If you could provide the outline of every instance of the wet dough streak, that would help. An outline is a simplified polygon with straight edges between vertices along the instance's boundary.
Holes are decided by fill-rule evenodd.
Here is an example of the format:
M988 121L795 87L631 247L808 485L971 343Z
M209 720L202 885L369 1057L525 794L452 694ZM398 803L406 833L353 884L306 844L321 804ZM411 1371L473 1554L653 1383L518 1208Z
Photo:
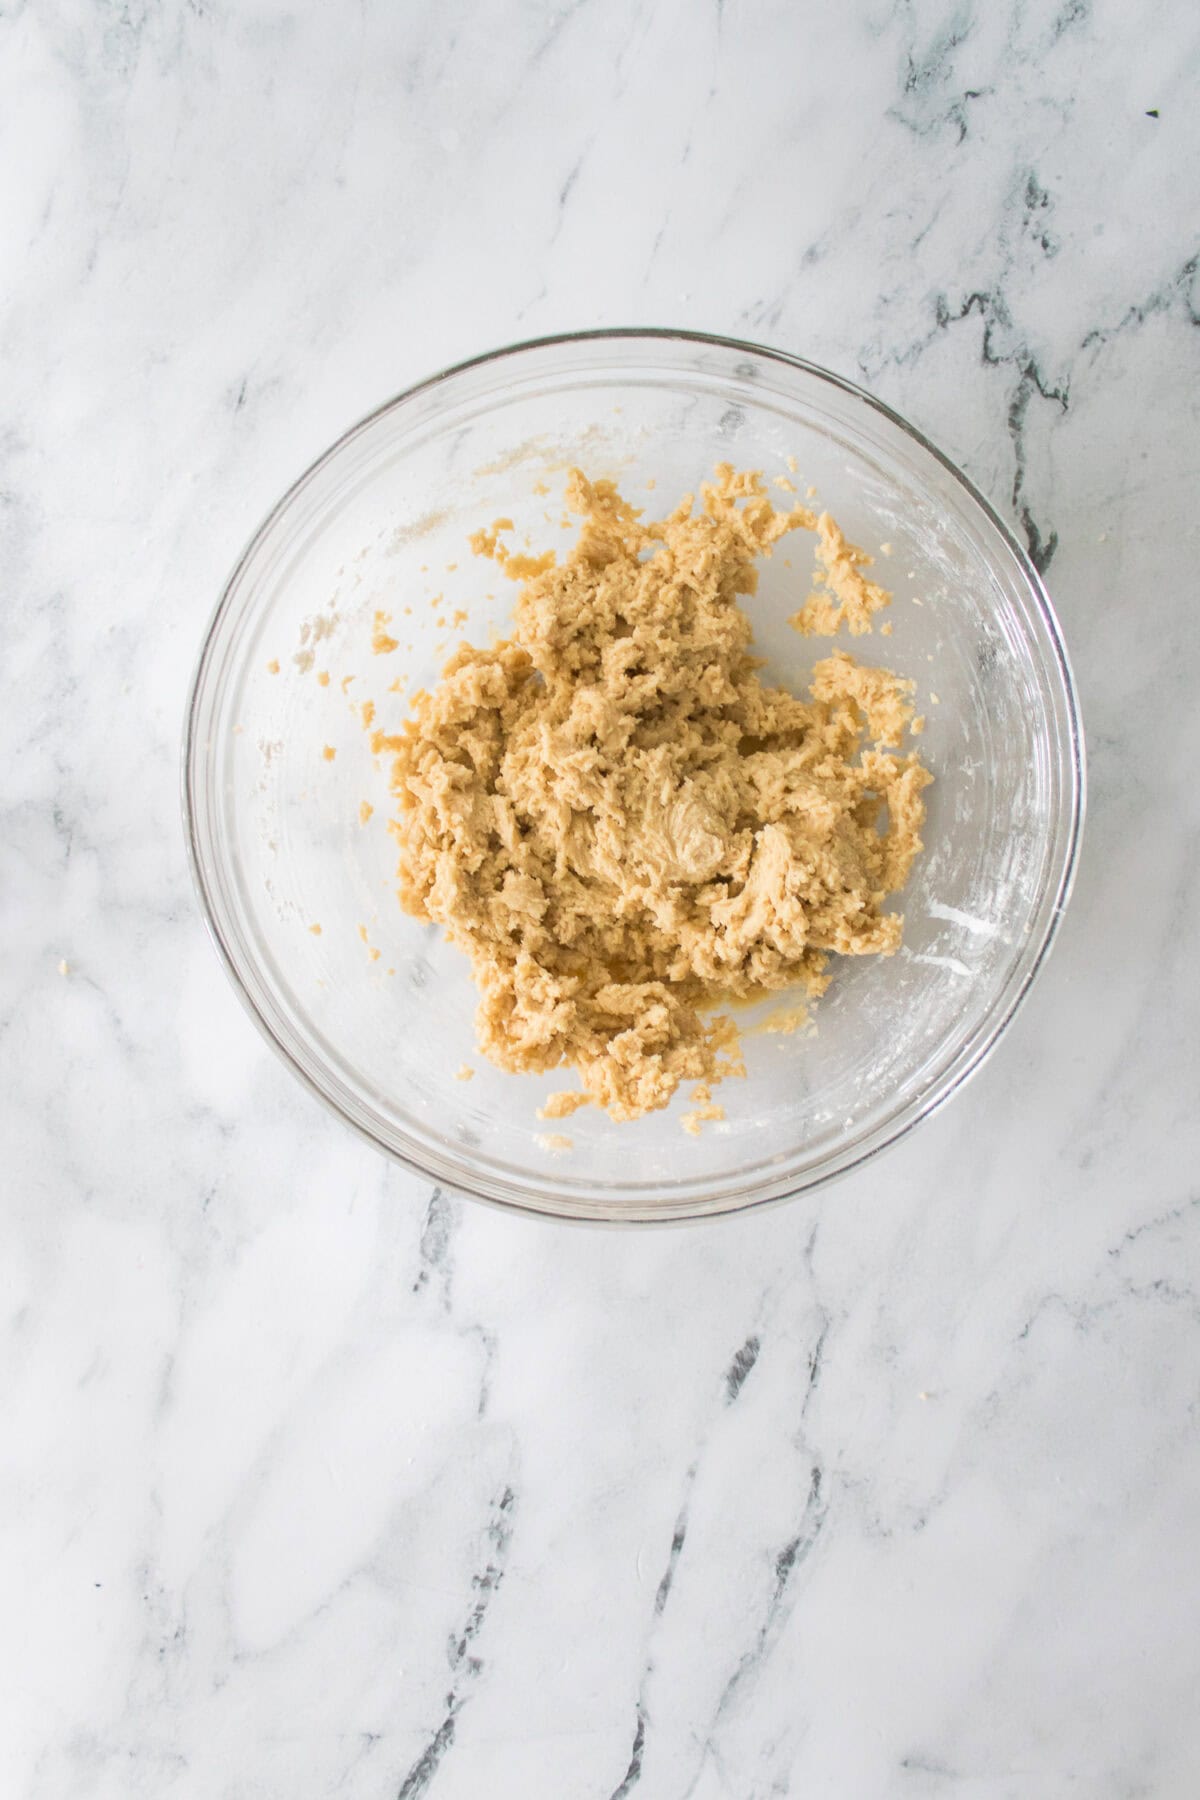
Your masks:
M756 590L756 561L795 528L817 533L818 588L794 622L804 631L864 630L889 596L861 573L867 561L826 515L774 509L761 476L720 465L713 481L659 522L644 522L611 484L571 472L566 501L583 520L578 542L561 567L504 559L523 579L511 642L457 651L434 694L420 693L401 736L376 735L376 749L392 752L401 902L415 918L437 921L471 960L479 995L479 1049L506 1071L577 1070L584 1090L558 1096L545 1111L561 1117L588 1099L625 1121L666 1105L682 1080L713 1082L741 1068L729 1019L712 1016L712 1002L796 986L813 996L829 983L828 955L891 954L900 942L902 919L882 911L886 897L904 884L920 844L926 771L915 754L897 754L912 718L911 683L838 652L816 665L807 699L761 682L740 597ZM496 528L475 546L496 555Z

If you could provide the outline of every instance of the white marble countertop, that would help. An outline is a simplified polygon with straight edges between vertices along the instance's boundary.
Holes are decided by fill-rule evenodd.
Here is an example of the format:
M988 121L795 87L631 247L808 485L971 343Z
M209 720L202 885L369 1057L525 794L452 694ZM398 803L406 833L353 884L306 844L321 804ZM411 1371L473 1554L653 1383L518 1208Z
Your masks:
M1197 254L1200 37L1186 0L1136 12L1114 0L887 0L492 6L118 5L49 0L0 18L4 387L0 519L6 625L3 784L3 1197L0 1251L0 1791L7 1797L682 1800L1191 1797L1200 1779L1200 1197L1197 1190ZM863 381L921 425L1019 523L1046 570L1076 664L1091 749L1091 815L1075 897L1051 965L992 1062L945 1112L855 1179L760 1218L703 1228L611 1234L523 1221L441 1198L388 1165L317 1108L264 1047L221 975L189 889L178 804L181 710L201 631L227 568L271 500L356 415L440 365L520 336L622 322L693 326L773 342Z

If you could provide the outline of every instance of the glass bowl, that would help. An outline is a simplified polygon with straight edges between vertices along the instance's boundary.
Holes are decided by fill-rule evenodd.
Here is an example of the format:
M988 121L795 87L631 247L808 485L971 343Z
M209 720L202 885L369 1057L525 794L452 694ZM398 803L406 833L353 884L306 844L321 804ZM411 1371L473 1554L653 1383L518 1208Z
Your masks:
M693 333L637 330L587 333L519 345L450 369L385 405L346 433L276 505L233 570L206 636L191 696L185 744L185 811L194 876L216 944L249 1010L292 1069L345 1120L404 1165L453 1190L539 1213L602 1220L650 1221L719 1214L782 1198L850 1170L898 1139L955 1092L998 1040L1045 958L1069 893L1082 823L1084 772L1079 712L1059 628L1037 573L1015 538L962 474L896 414L845 380L777 351ZM721 460L811 485L851 539L879 556L877 578L894 591L892 635L853 639L854 654L915 677L928 724L921 751L932 771L924 852L896 905L905 915L904 947L892 958L834 959L835 977L807 1029L787 1035L758 1030L754 1012L741 1017L748 1075L718 1090L728 1116L693 1138L681 1129L685 1094L667 1111L624 1125L589 1107L558 1128L538 1121L538 1104L575 1077L504 1075L475 1052L473 988L464 957L398 906L386 763L372 756L360 708L372 700L379 724L397 729L414 688L432 685L459 635L482 644L505 625L516 589L465 544L470 531L506 514L536 548L567 543L561 495L568 467L614 477L633 501L666 511ZM807 594L811 539L801 532L778 548L747 605L769 676L799 690L829 641L800 638L785 622ZM394 653L376 654L380 630L399 641Z

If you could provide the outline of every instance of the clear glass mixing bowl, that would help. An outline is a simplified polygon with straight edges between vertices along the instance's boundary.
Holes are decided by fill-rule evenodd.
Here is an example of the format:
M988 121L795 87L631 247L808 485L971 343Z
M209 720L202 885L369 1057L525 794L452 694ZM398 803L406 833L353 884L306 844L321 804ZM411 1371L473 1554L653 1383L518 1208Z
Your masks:
M972 485L900 417L844 380L779 352L690 333L595 332L521 345L451 369L396 399L350 430L278 503L234 569L206 637L192 692L185 746L185 808L195 879L215 940L237 987L272 1044L313 1091L384 1151L450 1189L542 1213L627 1222L719 1214L790 1195L855 1167L912 1128L957 1089L997 1041L1045 958L1071 887L1083 812L1083 751L1077 704L1058 624L1029 558ZM921 749L934 774L923 854L902 897L905 945L892 959L841 959L809 1033L745 1032L746 1080L728 1080L717 1094L728 1115L693 1139L679 1127L687 1102L631 1125L586 1108L559 1128L538 1122L538 1104L573 1076L507 1076L476 1055L466 959L398 906L386 766L375 760L355 706L372 699L381 725L398 727L413 688L432 684L458 635L484 643L505 624L515 589L465 545L470 531L506 514L536 547L567 542L560 496L569 465L617 478L629 497L664 511L723 460L785 476L791 462L852 539L880 555L878 577L895 591L892 636L853 640L854 653L916 677L928 726ZM828 642L799 638L785 622L807 593L812 539L797 533L763 566L759 593L746 602L770 676L798 689ZM372 653L377 611L390 614L395 653Z

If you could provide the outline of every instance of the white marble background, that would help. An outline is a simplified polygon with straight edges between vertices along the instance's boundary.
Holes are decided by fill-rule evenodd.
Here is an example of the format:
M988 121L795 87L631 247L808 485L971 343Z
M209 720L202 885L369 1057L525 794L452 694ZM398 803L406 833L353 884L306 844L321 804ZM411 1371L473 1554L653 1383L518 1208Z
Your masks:
M1192 1797L1200 1788L1200 1287L1197 1071L1197 466L1200 29L1189 0L822 0L296 5L294 0L11 0L0 9L2 337L0 529L4 615L0 1333L0 1792L6 1797L682 1800ZM759 1219L627 1236L529 1223L429 1196L319 1111L264 1048L219 974L188 885L177 803L181 709L198 638L227 567L273 497L347 422L438 365L522 335L632 321L742 333L800 352L870 384L956 456L1025 531L1047 568L1075 660L1091 740L1091 820L1074 904L1048 972L995 1059L948 1111L855 1180Z

